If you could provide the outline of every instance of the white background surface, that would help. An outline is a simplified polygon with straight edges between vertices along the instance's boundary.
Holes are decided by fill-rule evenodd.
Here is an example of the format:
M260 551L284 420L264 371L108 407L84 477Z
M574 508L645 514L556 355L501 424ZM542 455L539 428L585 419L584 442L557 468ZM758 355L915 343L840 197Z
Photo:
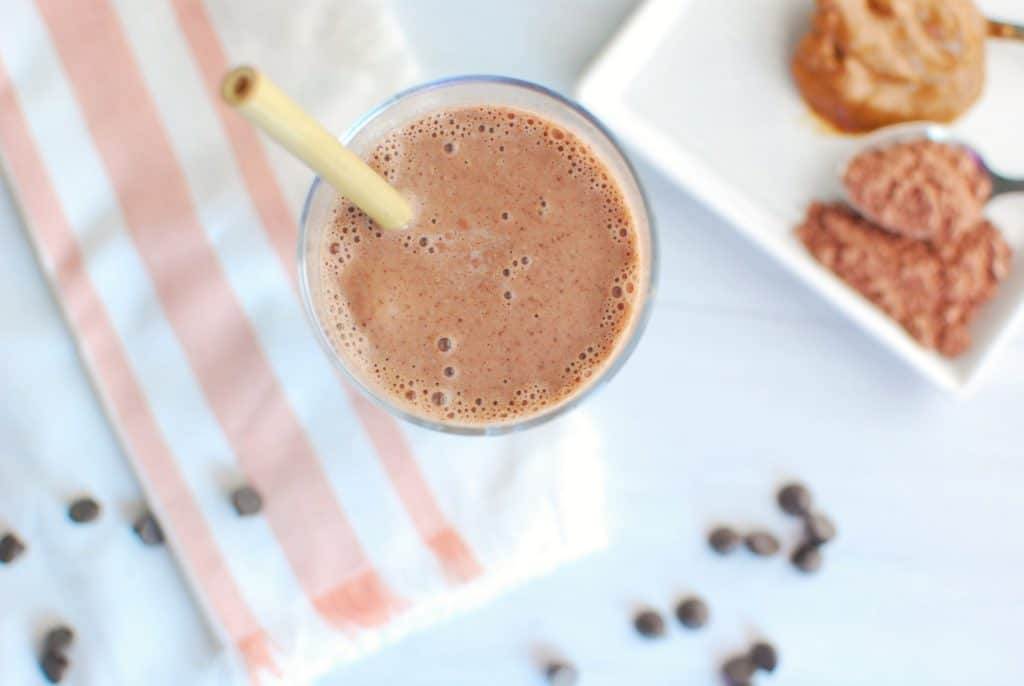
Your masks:
M340 673L324 684L484 684L496 686L539 683L530 656L544 646L563 652L580 666L586 685L717 684L713 664L756 634L776 641L783 664L767 683L814 686L826 684L997 684L1024 680L1024 655L1019 642L1024 626L1024 538L1017 529L1024 518L1024 454L1020 417L1024 402L1024 336L1016 336L973 399L956 400L937 390L642 161L637 161L660 227L663 267L659 299L646 338L621 375L587 408L607 430L613 544L607 553L581 561L470 616L408 640ZM428 77L464 72L497 72L532 79L566 90L635 4L629 0L525 0L507 3L398 0L399 17ZM767 525L792 543L797 531L773 506L773 487L791 475L806 480L841 528L819 577L799 578L782 560L718 559L705 552L704 531L715 520ZM641 602L668 609L677 595L691 590L702 593L712 607L713 622L702 634L686 634L673 625L671 638L653 645L634 638L629 622L631 607Z
M975 397L964 401L945 396L866 336L697 203L638 160L660 229L663 267L658 302L646 337L626 369L586 409L606 431L613 544L610 549L509 594L486 608L394 646L323 681L322 686L541 684L535 656L551 649L580 665L586 686L714 684L716 662L757 635L771 638L782 652L779 673L761 683L808 686L1013 684L1024 680L1024 535L1024 458L1020 419L1024 401L1024 336L1016 336ZM523 0L501 3L454 0L396 0L403 25L428 77L467 72L498 72L569 90L579 73L635 3L631 0ZM807 481L841 529L819 577L802 578L781 559L716 558L705 552L704 531L713 522L768 526L791 545L798 532L773 504L774 486L793 475ZM26 450L48 452L63 434L78 432L84 444L113 447L81 391L57 393L74 353L66 339L40 346L27 330L24 347L2 357L18 363L0 376L3 402L16 401L19 384L50 384L56 389L51 407L62 418L58 426L0 427L0 434ZM0 322L32 322L51 304L10 209L0 203ZM669 639L652 644L633 637L630 613L638 603L669 610L680 593L703 594L712 608L712 624L700 634L683 633L672 621ZM169 663L203 656L199 635L194 646L163 646L159 654ZM184 592L168 577L168 596L181 595L185 614ZM126 482L125 501L135 498Z

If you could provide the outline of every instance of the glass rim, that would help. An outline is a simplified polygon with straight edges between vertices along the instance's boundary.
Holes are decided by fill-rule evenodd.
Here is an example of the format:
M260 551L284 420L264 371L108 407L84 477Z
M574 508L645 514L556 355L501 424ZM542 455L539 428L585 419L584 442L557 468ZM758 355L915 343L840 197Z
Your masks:
M322 182L320 176L315 177L306 195L300 217L297 252L299 285L303 308L320 344L336 369L368 399L391 414L414 425L443 433L470 436L482 435L495 436L526 430L548 422L573 410L606 385L621 369L634 352L649 322L657 289L660 255L657 232L649 200L633 164L617 139L596 116L580 104L556 91L530 81L498 75L475 74L436 79L402 90L371 109L356 120L338 140L347 146L362 129L386 111L412 96L453 86L478 84L507 86L531 91L554 101L579 115L605 139L621 160L636 189L647 226L649 249L646 292L628 339L595 378L578 393L562 403L518 421L477 426L449 424L410 413L392 403L369 387L348 368L326 334L314 304L305 249L309 232L309 216L315 195Z

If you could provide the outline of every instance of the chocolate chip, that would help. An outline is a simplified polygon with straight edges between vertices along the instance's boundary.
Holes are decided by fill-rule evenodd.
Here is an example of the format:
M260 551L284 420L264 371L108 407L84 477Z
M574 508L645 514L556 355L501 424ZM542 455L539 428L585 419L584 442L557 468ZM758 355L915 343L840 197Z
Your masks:
M48 631L44 639L44 643L43 650L44 654L52 652L61 653L65 652L71 645L74 639L74 632L69 626L62 625L54 628Z
M803 485L799 483L791 483L785 485L778 491L777 500L782 510L788 514L795 516L804 516L808 514L812 506L812 497L810 491Z
M657 612L653 610L643 610L634 617L634 627L638 633L647 638L657 638L663 636L665 632L665 623L661 615Z
M709 610L705 602L697 597L690 597L683 600L677 605L676 612L676 616L681 623L688 628L693 629L698 629L703 627L707 624L709 617Z
M239 516L251 516L257 514L262 510L263 502L262 497L258 491L248 486L244 486L235 490L231 495L231 501L236 511Z
M553 663L548 665L545 671L548 683L552 686L575 686L579 680L579 675L578 671L574 666L564 663Z
M791 561L796 568L805 573L811 574L817 572L821 567L823 562L823 558L818 545L812 542L805 542L796 549L791 557Z
M48 682L55 684L61 682L69 665L68 658L61 653L54 651L48 651L41 657L40 666L43 673Z
M76 523L89 523L95 520L99 517L101 510L100 503L89 497L83 497L70 504L68 511L68 515L71 520Z
M755 666L752 661L747 655L733 657L726 661L722 667L722 674L727 686L749 686L753 675L755 671Z
M9 532L5 534L0 539L0 564L9 564L25 552L25 544L14 534Z
M760 556L771 556L776 554L779 550L781 546L779 541L775 536L767 532L759 531L748 534L745 538L745 546L754 554Z
M714 551L723 555L732 552L740 544L740 538L737 532L730 528L725 526L720 526L713 529L710 533L708 539L709 544Z
M806 536L809 541L819 545L829 542L836 536L836 528L833 522L823 514L817 513L807 516L804 523Z
M750 653L750 659L756 668L759 670L770 673L776 669L778 662L778 657L777 652L773 646L766 642L757 642L752 647Z
M133 526L133 529L143 544L150 546L158 545L164 543L164 536L161 528L158 522L152 513L145 513L136 520Z

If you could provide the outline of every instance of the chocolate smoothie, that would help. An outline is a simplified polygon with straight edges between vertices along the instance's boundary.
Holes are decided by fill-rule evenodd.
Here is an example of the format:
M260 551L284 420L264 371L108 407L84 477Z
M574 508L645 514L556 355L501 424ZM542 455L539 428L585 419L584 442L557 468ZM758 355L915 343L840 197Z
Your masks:
M618 354L638 316L645 286L634 215L614 177L583 140L532 113L501 107L472 107L437 111L389 134L379 142L368 161L412 202L416 210L412 224L402 231L383 231L351 204L341 201L320 248L319 317L333 346L351 372L372 391L406 413L445 424L476 427L519 422L567 402L587 387Z

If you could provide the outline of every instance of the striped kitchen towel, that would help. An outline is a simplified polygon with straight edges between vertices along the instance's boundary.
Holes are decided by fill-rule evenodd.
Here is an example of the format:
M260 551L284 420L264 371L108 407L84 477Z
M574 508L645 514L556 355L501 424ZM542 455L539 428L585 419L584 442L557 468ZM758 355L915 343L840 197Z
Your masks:
M0 160L106 413L160 520L197 599L225 646L224 660L238 683L304 683L336 663L481 602L508 586L603 545L601 446L586 414L579 412L546 428L502 439L462 439L401 425L340 380L312 335L297 298L295 261L297 214L311 176L217 101L218 82L229 63L256 62L318 117L340 132L362 111L415 79L415 69L387 7L373 0L306 0L300 3L253 3L246 0L5 0L0 7ZM261 518L235 517L225 495L242 482L254 485L266 498Z

